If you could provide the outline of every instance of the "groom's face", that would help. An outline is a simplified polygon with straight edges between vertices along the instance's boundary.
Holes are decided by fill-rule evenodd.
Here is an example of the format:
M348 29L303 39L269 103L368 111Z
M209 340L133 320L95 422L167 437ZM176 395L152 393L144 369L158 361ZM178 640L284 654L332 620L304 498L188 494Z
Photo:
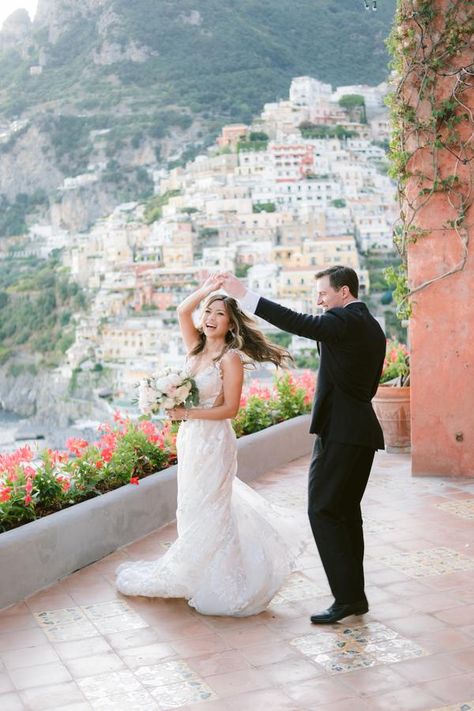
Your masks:
M317 298L317 305L323 308L324 311L333 308L344 306L344 297L342 289L338 291L331 286L329 276L324 276L316 280Z

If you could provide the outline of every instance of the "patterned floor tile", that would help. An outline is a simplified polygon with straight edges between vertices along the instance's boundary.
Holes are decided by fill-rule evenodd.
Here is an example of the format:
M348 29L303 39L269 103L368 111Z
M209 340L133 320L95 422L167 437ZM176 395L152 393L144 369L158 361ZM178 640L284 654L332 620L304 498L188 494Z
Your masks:
M107 697L102 697L91 701L92 708L96 711L156 711L160 709L148 692L144 691L134 691L136 692L124 693Z
M218 698L217 696L186 662L179 660L175 660L154 665L142 666L135 670L136 676L143 685L150 690L151 695L158 701L160 708L167 709Z
M474 499L467 499L463 500L449 501L440 504L436 504L437 508L464 519L474 519Z
M83 606L82 609L87 617L90 619L101 634L106 634L148 627L148 623L135 612L127 603L120 601L114 601L112 602L99 603Z
M94 625L100 633L105 635L114 633L144 628L148 627L148 623L137 615L123 614L125 615L119 615L112 617L107 617L103 619L98 619L94 620Z
M189 667L187 663L181 660L172 660L174 661L163 662L159 664L139 667L135 671L136 676L145 687L156 687L181 682L196 681L200 681L198 675Z
M364 533L374 534L387 532L395 529L395 525L388 522L382 521L378 521L374 519L364 516Z
M406 492L407 488L413 493L419 494L426 493L431 493L434 491L438 491L443 482L427 482L420 479L412 478L407 480L403 478L403 482L396 476L395 476L378 473L369 479L369 488L378 488L396 491L401 491L402 486Z
M77 679L76 682L87 700L92 702L96 699L111 698L123 695L139 692L143 693L144 689L138 680L131 671L125 670L110 672L97 675Z
M88 618L94 621L98 619L120 615L127 613L134 613L133 609L125 602L117 600L116 601L83 605L81 608Z
M160 686L151 691L151 695L157 700L161 709L177 708L181 706L203 702L217 699L218 697L213 690L202 681L189 681L176 684Z
M297 601L311 599L322 596L325 594L321 587L302 574L297 573L290 576L284 585L271 601L270 607L282 605Z
M125 602L117 601L86 605L80 608L69 608L57 610L43 611L34 614L38 623L44 630L50 640L55 642L79 640L94 636L98 633L107 634L148 627L148 623L144 620L130 607Z
M332 674L347 672L383 664L387 664L422 656L426 653L421 647L380 623L370 623L354 627L326 630L294 639L289 643Z
M44 631L49 639L54 642L72 641L89 638L97 635L97 630L94 626L85 616L80 608L66 608L64 609L44 611L34 613L35 618L39 625Z
M84 614L78 606L77 608L71 608L43 611L35 613L36 620L42 628L78 622L84 620Z
M433 709L432 711L474 711L474 700L470 700L472 701L458 703L440 708Z
M388 556L381 556L379 560L388 566L401 570L407 575L413 577L424 577L441 575L458 571L469 570L474 569L474 560L449 548L441 547L412 552L403 552Z

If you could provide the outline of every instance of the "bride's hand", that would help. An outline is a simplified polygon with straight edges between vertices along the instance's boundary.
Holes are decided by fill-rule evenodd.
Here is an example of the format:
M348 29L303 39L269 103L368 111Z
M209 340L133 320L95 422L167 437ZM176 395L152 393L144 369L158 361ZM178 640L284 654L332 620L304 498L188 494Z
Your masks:
M221 288L224 280L222 275L214 273L214 274L209 275L202 285L201 284L200 290L206 296L213 292Z
M175 421L186 420L188 419L188 412L186 408L182 407L177 407L166 411L170 419Z

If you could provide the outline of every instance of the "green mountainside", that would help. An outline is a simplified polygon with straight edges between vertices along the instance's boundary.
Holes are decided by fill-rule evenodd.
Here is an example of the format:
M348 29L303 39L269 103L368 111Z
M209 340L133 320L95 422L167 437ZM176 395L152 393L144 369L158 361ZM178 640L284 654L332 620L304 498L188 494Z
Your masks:
M359 83L378 84L388 76L385 42L393 18L396 0L379 0L377 12L365 11L363 0L154 0L40 0L35 21L31 23L26 12L18 9L9 19L0 33L0 129L15 119L28 119L30 124L0 144L0 199L6 200L5 209L16 216L16 225L22 224L23 217L18 215L18 195L47 195L51 201L62 177L82 174L92 163L107 162L107 173L101 183L104 210L115 201L149 195L154 187L142 169L163 164L187 148L185 158L193 157L194 145L209 145L224 122L248 121L267 102L287 97L291 78L307 74L334 85ZM26 202L38 214L45 206L35 198Z
M395 0L380 0L378 12L366 12L362 0L220 0L133 0L108 0L93 5L91 10L66 16L64 30L51 43L47 24L33 23L26 53L12 47L0 58L0 110L15 115L38 104L57 102L77 111L108 110L118 103L149 112L177 105L234 119L249 119L265 102L286 95L291 77L309 74L334 85L357 83L378 84L387 77L387 56L384 44L394 14ZM109 57L106 64L94 63L93 54L103 48L105 43L113 43L124 49L122 56ZM42 58L46 69L41 77L29 76L29 67ZM143 49L143 57L131 58L125 49L134 43ZM40 0L40 5L59 5L59 1Z

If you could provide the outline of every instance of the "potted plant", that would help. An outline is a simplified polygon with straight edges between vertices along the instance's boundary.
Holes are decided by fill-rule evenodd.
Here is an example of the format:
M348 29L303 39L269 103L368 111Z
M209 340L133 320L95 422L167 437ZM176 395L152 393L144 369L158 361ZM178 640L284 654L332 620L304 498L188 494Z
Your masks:
M386 452L403 453L410 452L411 439L410 420L410 356L406 345L390 338L387 342L387 349L380 384L373 400L374 409L383 429Z

